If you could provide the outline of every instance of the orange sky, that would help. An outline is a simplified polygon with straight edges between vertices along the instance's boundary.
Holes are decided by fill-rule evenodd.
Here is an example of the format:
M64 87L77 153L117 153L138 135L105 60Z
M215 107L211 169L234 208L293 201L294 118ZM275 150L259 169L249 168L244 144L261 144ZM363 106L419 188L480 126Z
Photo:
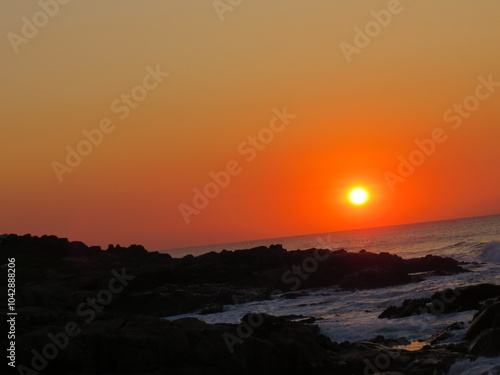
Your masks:
M500 34L498 30L500 4L497 0L389 1L291 1L248 0L220 15L211 1L187 0L179 1L75 0L63 5L53 0L44 0L45 12L37 2L4 1L0 4L1 38L0 185L0 233L53 234L98 245L140 243L152 250L434 220L500 213L500 192L497 175L500 165L499 86L484 87L484 79L500 83ZM391 187L386 180L386 172L397 173L400 155L406 158L417 149L415 141L427 138L439 127L447 137L406 180ZM212 180L208 173L222 171L231 160L238 164L239 173L197 214L185 221L178 205L193 205L193 189L201 189ZM81 131L95 129L109 118L108 131L76 167L57 176L53 164L66 165L67 147L75 149L85 138ZM285 108L291 117L280 132L248 162L250 145L239 146L271 125L270 121ZM356 47L354 28L376 27L372 11L387 17L388 8L396 10L365 47ZM464 102L475 110L461 117L458 130L443 118L446 111ZM349 189L359 185L368 188L371 198L367 204L355 207L346 200ZM122 94L142 97L126 117ZM347 59L340 46L346 43L359 49ZM481 99L467 98L476 95L478 84ZM41 26L26 26L26 19Z

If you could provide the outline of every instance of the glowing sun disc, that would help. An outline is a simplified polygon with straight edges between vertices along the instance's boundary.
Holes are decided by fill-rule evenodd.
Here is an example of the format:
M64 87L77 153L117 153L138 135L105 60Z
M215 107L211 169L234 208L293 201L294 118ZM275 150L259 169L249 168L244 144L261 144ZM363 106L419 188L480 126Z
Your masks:
M366 202L368 198L368 194L365 190L360 188L355 188L357 189L352 190L349 197L350 197L351 202L358 205Z

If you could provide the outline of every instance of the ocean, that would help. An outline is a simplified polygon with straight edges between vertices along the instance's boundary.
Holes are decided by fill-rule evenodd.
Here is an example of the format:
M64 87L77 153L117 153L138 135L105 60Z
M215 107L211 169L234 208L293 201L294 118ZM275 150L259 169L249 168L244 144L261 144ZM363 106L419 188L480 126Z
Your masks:
M214 251L246 249L261 246L268 246L272 244L282 244L286 250L302 250L312 248L324 248L334 250L342 248L351 252L356 252L362 249L373 252L385 252L394 253L406 257L423 256L430 253L437 255L450 256L461 260L473 256L483 244L496 240L500 241L500 215L487 216L392 226L318 234L268 239L194 247L162 251L176 257L182 257L189 254L198 255Z
M453 331L453 335L442 343L459 342L476 311L437 315L426 314L397 319L378 319L378 314L391 305L400 306L405 299L429 297L435 292L448 288L486 283L500 284L500 215L487 216L340 232L256 241L183 249L172 252L172 256L197 255L211 251L233 250L280 243L288 250L316 248L342 249L355 253L363 249L372 252L387 252L397 254L404 258L420 257L430 254L450 257L468 263L464 267L474 272L448 276L430 276L417 283L384 288L351 292L332 287L309 290L307 295L294 299L276 298L272 300L225 306L223 312L207 315L192 313L167 318L171 320L183 317L195 317L210 323L239 323L244 314L257 312L279 315L295 314L317 318L316 324L320 327L322 333L337 342L370 339L380 335L390 338L405 337L413 343L403 349L417 350L427 343L429 337L455 322L465 322L464 330ZM500 358L480 360L474 363L457 363L450 371L449 375L474 374L500 365Z

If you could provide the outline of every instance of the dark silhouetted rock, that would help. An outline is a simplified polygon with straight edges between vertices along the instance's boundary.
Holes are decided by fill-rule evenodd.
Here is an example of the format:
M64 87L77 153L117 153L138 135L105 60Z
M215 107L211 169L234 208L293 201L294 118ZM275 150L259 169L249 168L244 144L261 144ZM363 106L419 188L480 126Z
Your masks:
M383 313L379 315L379 318L399 318L406 317L414 315L418 315L422 313L427 311L427 304L431 302L431 299L425 298L420 299L405 299L401 307L391 306L385 309Z
M500 356L500 328L493 328L481 331L472 341L470 345L469 352L474 355L490 357L496 357Z
M211 306L206 308L201 311L200 310L200 315L208 315L216 313L219 313L224 311L224 309L223 305L218 305L214 306Z
M409 283L412 279L405 271L398 268L380 268L370 268L359 271L344 277L340 283L340 287L344 289L367 289L378 288Z
M429 338L426 340L433 345L439 342L447 339L452 336L452 332L457 330L461 330L464 329L464 322L457 322L450 325L446 328L433 335Z
M428 313L437 315L447 313L458 312L472 310L479 310L482 306L482 302L488 299L494 298L500 295L500 286L491 284L481 284L471 286L448 289L433 294L430 298L414 299L405 300L401 307L391 306L382 313L378 318L398 318Z
M477 337L479 334L485 330L493 328L500 328L500 300L485 307L476 315L467 331L466 335L466 339L470 341Z
M459 265L459 262L451 258L446 258L429 254L429 255L420 258L408 259L404 261L406 268L409 273L416 273L429 271L433 271L440 272L445 275L446 274L454 274L468 271Z

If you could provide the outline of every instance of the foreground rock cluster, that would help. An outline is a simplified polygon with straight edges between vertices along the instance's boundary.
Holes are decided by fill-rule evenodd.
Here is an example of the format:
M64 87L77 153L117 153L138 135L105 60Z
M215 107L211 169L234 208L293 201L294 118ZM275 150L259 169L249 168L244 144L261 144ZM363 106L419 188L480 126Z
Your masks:
M398 349L406 340L389 340L382 337L355 343L336 343L321 334L313 319L298 316L278 317L263 314L244 316L240 324L207 324L195 319L166 320L158 318L194 311L216 312L230 304L270 298L277 291L289 292L315 287L337 286L346 289L360 289L418 282L422 272L443 276L468 271L453 259L432 256L408 260L386 253L379 254L321 250L287 251L279 245L231 252L212 253L175 259L166 254L152 253L137 245L126 248L111 246L106 250L51 236L38 237L9 235L0 239L0 256L4 259L16 257L17 301L16 364L25 366L23 374L215 374L372 374L376 372L415 374L445 373L455 361L480 355L499 356L500 293L497 286L483 285L460 291L461 300L444 313L466 309L479 310L462 344L438 345L445 332L433 339L436 344L415 352ZM417 313L428 314L434 295L427 300L405 302L405 307L390 307L380 317L396 319ZM47 348L52 344L58 350L55 359ZM8 347L7 338L2 336L2 347ZM6 322L1 321L2 331L7 332ZM2 286L6 284L6 273L2 273ZM5 374L13 369L5 367Z

